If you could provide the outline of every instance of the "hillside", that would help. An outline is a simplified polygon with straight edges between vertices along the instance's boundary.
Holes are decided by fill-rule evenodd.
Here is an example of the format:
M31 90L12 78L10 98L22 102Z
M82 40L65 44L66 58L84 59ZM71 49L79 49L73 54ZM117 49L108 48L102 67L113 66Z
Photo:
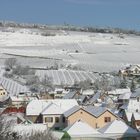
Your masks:
M0 60L2 65L4 59L10 57L17 57L19 62L25 65L29 65L33 68L48 68L58 63L59 67L76 69L89 71L100 72L107 72L111 71L118 70L128 64L140 64L140 49L139 44L140 36L125 34L101 33L94 33L73 31L57 30L44 30L27 28L7 27L0 27ZM48 33L45 36L41 33ZM48 34L49 31L49 36Z

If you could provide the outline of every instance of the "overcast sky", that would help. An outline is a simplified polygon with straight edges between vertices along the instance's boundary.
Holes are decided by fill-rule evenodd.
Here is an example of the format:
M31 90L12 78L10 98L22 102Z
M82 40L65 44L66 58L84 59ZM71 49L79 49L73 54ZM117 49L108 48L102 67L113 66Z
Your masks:
M0 20L7 20L20 22L31 23L56 24L54 25L60 24L69 23L68 24L84 26L105 26L122 27L120 28L135 29L140 30L140 0L0 0Z

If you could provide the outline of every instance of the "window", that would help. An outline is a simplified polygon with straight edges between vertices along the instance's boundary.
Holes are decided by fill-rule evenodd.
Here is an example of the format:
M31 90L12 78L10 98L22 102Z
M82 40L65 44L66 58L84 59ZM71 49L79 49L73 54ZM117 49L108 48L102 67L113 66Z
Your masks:
M139 97L137 97L137 102L139 102Z
M136 112L138 112L138 109L136 109Z
M98 123L96 123L96 128L100 128L98 126Z
M45 122L53 122L53 117L45 117Z
M55 117L55 122L58 123L59 123L59 117Z
M137 126L140 126L140 122L137 122Z
M109 117L105 117L104 120L105 123L110 122L111 122L111 118Z
M62 120L63 122L64 124L66 120L65 121L65 117L64 116Z

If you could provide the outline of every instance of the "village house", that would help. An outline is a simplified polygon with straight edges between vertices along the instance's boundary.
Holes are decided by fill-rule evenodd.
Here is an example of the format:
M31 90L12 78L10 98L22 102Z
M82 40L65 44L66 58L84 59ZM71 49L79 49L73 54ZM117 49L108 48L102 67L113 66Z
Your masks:
M130 88L125 88L123 89L118 89L110 91L107 92L109 93L107 93L110 98L112 98L113 101L120 103L120 105L121 105L126 102L127 102L131 95L132 94Z
M49 128L60 129L64 128L65 124L65 120L64 113L65 112L70 109L79 104L77 102L75 99L55 99L57 100L52 100L48 101L49 103L44 110L40 113L41 115L42 120L41 121L42 123L47 125L48 127Z
M11 103L10 97L8 93L5 88L1 85L0 86L0 107L4 107L2 106L7 105Z
M66 94L64 95L63 99L76 99L79 105L81 105L85 104L86 100L87 100L87 96L86 95L82 95L79 91L73 90L75 91L70 91Z
M126 140L130 139L128 140L138 140L136 139L140 137L140 133L139 133L134 129L127 125L124 121L120 119L117 119L115 120L111 122L110 122L103 127L98 130L98 131L104 135L106 137L111 138L117 140L115 139L120 140L124 140L125 137Z
M77 121L65 128L63 131L67 132L70 136L71 138L80 139L84 138L85 139L92 138L92 140L98 140L99 137L99 140L103 140L101 138L103 137L102 134L88 124L82 120L77 120ZM108 139L103 139L106 140Z
M139 132L140 130L140 113L135 112L132 114L131 123L132 127L138 130Z
M122 115L122 119L129 125L131 125L132 112L128 111L129 110L124 110Z
M119 73L125 76L140 76L140 65L131 65L129 66L124 69L119 71Z
M92 127L96 129L100 128L106 125L107 123L112 121L118 118L117 116L108 109L104 107L100 107L90 106L84 107L74 106L73 108L64 113L64 115L66 119L66 125L68 126L72 124L78 120L81 119L87 123Z
M24 93L22 94L20 93L19 95L15 96L10 96L11 100L11 105L16 107L25 106L31 101L33 100L37 100L38 98L39 97L35 95L25 94Z
M26 108L26 117L31 121L34 123L38 122L39 116L40 114L43 110L43 108L44 110L46 106L47 108L48 103L46 101L42 100L33 100L30 102L29 103Z
M130 103L126 104L127 105L126 108L128 110L131 112L140 112L140 92L138 91L137 91L132 94L131 95L130 100L129 98L129 102Z
M33 122L37 123L41 123L45 124L49 127L59 129L57 128L63 127L63 123L65 123L65 121L63 117L64 112L65 112L70 109L76 105L78 105L77 101L74 99L55 99L53 100L34 100L30 102L27 106L26 110L26 114L27 118L31 120Z

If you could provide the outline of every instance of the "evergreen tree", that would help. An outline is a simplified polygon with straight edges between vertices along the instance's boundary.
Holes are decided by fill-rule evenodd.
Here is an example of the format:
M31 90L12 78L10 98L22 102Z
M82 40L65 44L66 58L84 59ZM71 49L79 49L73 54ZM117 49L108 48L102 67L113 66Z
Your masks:
M131 88L130 86L131 92L135 92L136 86L134 80L134 78L131 82Z

